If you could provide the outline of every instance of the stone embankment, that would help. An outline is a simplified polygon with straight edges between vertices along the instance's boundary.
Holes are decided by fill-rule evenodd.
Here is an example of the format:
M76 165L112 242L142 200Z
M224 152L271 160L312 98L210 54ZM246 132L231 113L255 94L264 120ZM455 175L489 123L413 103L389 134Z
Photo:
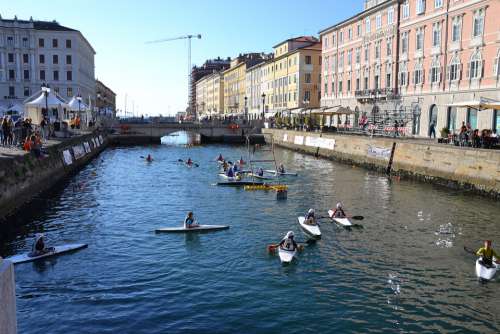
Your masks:
M69 175L82 167L106 148L108 141L105 135L97 132L50 143L46 148L47 152L42 158L37 158L32 154L18 151L13 154L1 154L0 159L0 219L3 219L14 212L39 194L49 189Z
M15 283L14 276L14 266L10 261L4 260L0 256L0 334L17 334L16 309Z
M365 136L329 134L272 129L263 129L263 133L273 137L275 144L280 146L350 164L362 166L401 176L441 185L457 189L464 189L495 198L500 198L500 151L493 150L466 148L415 140L387 138L372 138Z

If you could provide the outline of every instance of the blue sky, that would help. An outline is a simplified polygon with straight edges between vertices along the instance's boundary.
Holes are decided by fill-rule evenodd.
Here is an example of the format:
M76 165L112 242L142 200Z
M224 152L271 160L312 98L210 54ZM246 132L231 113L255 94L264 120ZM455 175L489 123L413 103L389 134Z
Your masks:
M15 14L20 19L24 19L57 20L60 24L80 30L90 42L96 51L96 76L117 93L117 108L124 109L125 94L128 94L128 110L132 111L134 102L136 114L172 114L185 108L187 103L187 43L183 40L160 44L146 45L146 41L199 33L203 36L201 40L193 41L193 64L201 64L206 58L234 56L244 52L270 52L274 44L291 37L303 35L317 35L318 31L361 11L364 0L256 0L252 1L224 0L209 1L201 0L84 0L77 1L59 0L42 1L33 0L0 0L0 13L3 18L12 18Z

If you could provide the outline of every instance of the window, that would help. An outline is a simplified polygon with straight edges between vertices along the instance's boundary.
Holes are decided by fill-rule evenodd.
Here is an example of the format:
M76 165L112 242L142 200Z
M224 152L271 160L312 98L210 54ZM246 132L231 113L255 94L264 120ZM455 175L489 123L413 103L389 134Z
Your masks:
M27 47L25 48L29 47L29 39L27 37L23 37L22 39L22 43L23 47Z
M351 81L349 78L347 81L347 91L348 93L351 92Z
M338 93L341 94L342 94L343 90L343 83L341 79L338 83Z
M365 29L366 33L370 33L371 27L371 23L370 18L366 18L365 23Z
M348 31L348 36L349 40L352 40L352 36L353 38L352 33L352 28L349 28Z
M416 13L417 15L424 14L425 10L425 6L426 2L425 0L416 0Z
M370 46L369 44L365 46L364 59L365 63L368 63L369 61L369 52Z
M312 82L311 77L311 73L305 73L305 75L304 82L308 84L310 84Z
M414 84L417 85L422 85L424 81L424 78L423 67L422 63L418 63L415 65L414 76Z
M29 97L30 95L30 88L28 87L24 87L23 93L24 97Z
M7 46L14 46L14 38L12 36L8 36L7 39Z
M9 53L8 56L8 62L10 63L14 63L14 55L13 53Z
M324 67L324 71L327 72L328 72L329 66L329 56L325 56L325 60L323 61Z
M498 135L500 132L500 110L494 110L493 129Z
M67 71L66 74L66 80L68 81L72 81L72 71Z
M40 70L40 78L38 78L42 81L46 80L45 77L45 70Z
M344 40L344 37L343 32L342 30L339 34L339 44L343 44Z
M460 79L461 66L458 55L457 57L456 55L455 57L453 57L450 63L448 71L448 80L453 81L461 80Z
M54 64L58 64L58 55L53 55L53 59L52 63Z
M54 87L54 92L57 94L59 94L60 90L59 91L59 87Z
M56 39L52 39L52 46L53 48L57 48L58 46L58 40Z
M67 65L71 65L72 63L72 56L70 55L66 55L66 63Z
M360 64L361 52L361 48L359 47L357 48L356 49L355 54L356 64Z
M408 0L404 2L402 6L402 15L403 19L405 19L409 18L410 14L410 11L409 4Z
M23 54L23 62L24 64L28 64L29 62L29 55L27 54Z
M443 5L443 0L435 0L434 2L434 6L437 10L437 8L441 8Z
M484 9L480 9L480 10L475 11L473 21L473 38L481 37L483 35L484 21Z
M347 55L347 65L350 66L352 65L352 49L350 50L348 50Z
M306 90L304 94L304 100L306 101L310 101L310 97L311 97L310 91Z
M440 47L441 43L441 24L438 22L433 24L433 31L432 46L435 47Z
M408 49L409 37L408 32L403 32L401 39L401 49L403 54L407 54L408 53Z
M376 59L380 59L381 55L381 43L382 42L379 41L375 42L375 57Z
M361 24L358 24L357 27L357 37L360 37L362 33L362 31Z
M8 73L8 77L10 81L14 81L15 79L15 71L13 69L9 69Z
M382 18L381 14L378 14L376 17L376 28L377 30L381 29L382 25Z
M392 64L390 63L389 62L386 66L386 88L391 88L392 86Z
M387 57L393 56L392 55L392 50L393 46L392 42L392 38L388 38L386 42L386 53Z
M440 82L441 80L441 74L440 67L440 63L438 58L435 58L432 63L431 66L430 75L431 79L431 83L435 84Z
M447 127L450 132L451 133L455 133L456 127L457 114L457 110L456 107L448 107L447 120Z
M469 79L478 79L482 77L482 60L481 53L477 52L472 55L469 65L468 76Z
M356 78L356 91L359 91L360 89L360 79L358 78Z
M392 7L391 6L388 10L387 14L387 18L388 22L387 22L389 25L394 23L394 8Z
M45 55L41 54L39 56L39 64L44 64L45 62Z
M67 39L66 42L66 48L70 49L72 46L72 41L69 39Z
M72 97L73 95L73 89L72 87L68 87L67 90L67 97Z
M11 86L9 86L9 97L14 97L15 95L15 87Z
M305 56L305 64L309 65L312 64L312 60L311 56Z
M496 59L495 57L494 71L494 75L496 76L500 76L500 51L499 49Z
M30 75L29 70L23 70L23 78L26 82L27 81L30 79Z
M53 79L54 81L58 81L59 79L59 71L55 70L57 71L53 71Z
M328 38L326 35L323 39L323 43L326 50L328 47Z
M467 122L470 126L472 130L477 129L477 111L476 109L468 108L467 113Z
M461 17L457 17L454 17L452 23L452 37L451 35L452 42L457 42L461 40Z
M339 65L339 69L342 69L344 65L344 52L343 50L340 54L339 62L338 67Z
M44 44L44 40L43 38L39 38L38 42L38 46L42 48L43 48L45 43Z
M423 51L424 41L424 35L423 28L418 28L416 32L416 50L419 51Z

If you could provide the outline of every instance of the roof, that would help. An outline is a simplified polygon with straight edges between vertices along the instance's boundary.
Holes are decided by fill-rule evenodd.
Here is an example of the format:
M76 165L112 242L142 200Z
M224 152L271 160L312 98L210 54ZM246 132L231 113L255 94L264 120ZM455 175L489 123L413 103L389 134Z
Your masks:
M336 24L324 29L320 31L319 32L320 35L340 26L352 20L369 13L374 12L393 2L396 2L400 0L387 0L377 4L377 5L362 11Z
M298 37L292 38L286 40L279 43L272 47L274 48L287 42L309 42L313 43L318 42L318 39L316 37L312 36L302 36Z
M110 91L110 92L116 96L116 93L111 89L107 86L101 81L97 79L96 80L96 89L98 89L97 85L100 85L104 87L104 89L106 89Z

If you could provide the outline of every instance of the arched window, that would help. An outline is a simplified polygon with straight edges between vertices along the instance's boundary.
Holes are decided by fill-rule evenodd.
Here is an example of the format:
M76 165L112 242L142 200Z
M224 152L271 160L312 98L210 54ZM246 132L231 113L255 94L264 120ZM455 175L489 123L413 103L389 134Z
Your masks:
M482 76L482 71L483 67L482 56L480 52L481 51L476 51L471 57L469 64L468 73L468 78L471 79L480 79Z
M433 84L441 82L441 69L439 57L435 57L432 62L431 65L430 73L431 83L433 83Z
M423 65L421 61L419 61L415 64L414 73L413 82L415 85L419 85L423 84L424 80Z
M437 127L438 109L436 105L434 105L436 104L432 105L429 111L429 132L430 130L431 124L433 124L435 129Z
M459 59L458 55L454 55L450 62L450 64L448 68L448 80L451 81L457 81L461 79L462 66Z
M420 131L420 121L421 109L419 105L417 103L413 108L413 115L412 130L412 134L414 135L418 135Z
M407 62L403 62L400 64L399 75L399 82L400 86L407 86L408 84L408 71Z

